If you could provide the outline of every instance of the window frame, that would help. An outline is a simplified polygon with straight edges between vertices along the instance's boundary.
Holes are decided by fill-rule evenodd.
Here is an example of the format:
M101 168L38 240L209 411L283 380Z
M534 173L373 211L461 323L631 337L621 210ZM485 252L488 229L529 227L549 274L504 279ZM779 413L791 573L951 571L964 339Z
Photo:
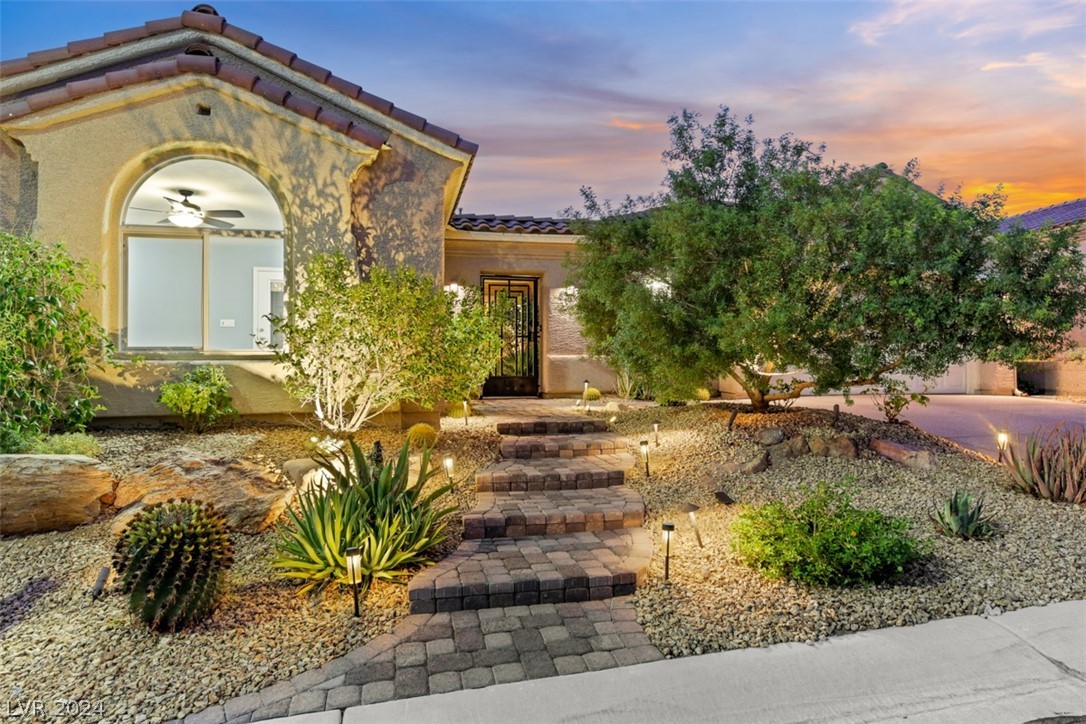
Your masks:
M250 349L244 350L217 349L209 347L210 333L209 306L210 284L210 259L211 237L275 239L283 246L283 263L284 275L288 274L284 231L236 230L202 227L192 228L133 225L121 224L120 322L117 356L122 359L136 357L155 360L172 360L201 359L211 357L220 358L266 360L274 358L274 351ZM130 290L130 272L129 241L130 237L172 239L201 239L201 347L132 347L128 342Z

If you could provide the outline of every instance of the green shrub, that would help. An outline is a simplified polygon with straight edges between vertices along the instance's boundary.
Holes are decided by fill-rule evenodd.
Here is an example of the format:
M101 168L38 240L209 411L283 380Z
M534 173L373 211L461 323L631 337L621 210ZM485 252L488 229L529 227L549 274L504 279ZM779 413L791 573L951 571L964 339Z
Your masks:
M110 338L91 314L80 307L83 296L93 284L93 269L87 262L74 260L63 247L44 244L27 236L17 236L0 232L0 409L0 433L31 439L54 430L82 430L99 408L95 403L99 392L87 382L90 366L110 360L113 349ZM13 443L3 442L5 448Z
M589 401L597 401L601 399L602 395L599 389L592 387L588 387L584 394L585 399Z
M707 401L711 399L711 392L706 388L697 388L695 391L695 395L694 399L698 401Z
M25 454L36 438L27 436L19 430L2 427L0 427L0 454Z
M188 499L150 505L134 518L122 534L115 551L113 565L120 577L122 590L129 595L129 609L153 631L173 631L204 619L214 611L225 588L226 572L233 562L233 547L228 535L225 520L208 504Z
M229 391L231 385L227 379L223 368L215 365L201 365L187 372L180 382L171 382L162 384L159 401L181 418L183 427L190 432L205 432L223 420L236 418L238 414L232 403Z
M731 547L741 560L771 578L786 578L813 585L849 585L889 581L901 575L905 565L920 558L920 545L908 535L909 521L884 514L876 510L855 508L851 502L851 494L844 488L821 483L797 507L790 507L778 501L741 512L731 525Z
M445 539L446 518L455 508L437 508L437 500L452 488L447 485L423 494L425 483L438 472L429 469L430 449L423 450L420 473L414 483L409 482L409 444L405 442L396 461L375 466L352 439L348 446L332 457L320 461L330 479L324 487L310 489L299 496L297 509L288 509L287 521L278 525L275 557L272 565L280 576L303 581L300 593L323 589L330 583L349 584L345 555L347 548L358 547L362 550L361 583L365 591L374 579L401 581L407 576L407 567L430 564L423 554Z
M947 499L934 501L929 516L938 532L951 537L959 537L967 540L985 538L991 536L993 532L989 520L983 513L984 503L982 497L975 499L966 492L956 491Z
M406 434L407 441L410 446L416 449L422 450L432 448L437 443L438 433L431 425L424 423L417 423L409 428Z
M101 447L95 438L85 433L69 433L67 434L51 435L31 441L25 452L38 455L50 454L59 455L84 455L88 457L95 458L101 454Z
M913 402L925 407L930 402L930 398L925 395L929 388L926 384L922 393L910 392L906 384L899 380L887 378L880 387L870 390L865 390L864 394L871 393L875 395L873 401L874 405L884 416L887 422L896 422L901 413Z
M1058 425L1049 430L1027 434L1021 452L1013 445L1008 445L1008 464L1014 485L1020 490L1044 499L1086 505L1086 428L1080 427L1065 429Z

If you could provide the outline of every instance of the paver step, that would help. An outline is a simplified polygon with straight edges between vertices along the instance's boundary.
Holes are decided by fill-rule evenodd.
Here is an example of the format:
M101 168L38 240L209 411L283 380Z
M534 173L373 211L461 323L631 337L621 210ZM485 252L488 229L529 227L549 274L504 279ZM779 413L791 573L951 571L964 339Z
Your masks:
M641 495L632 489L617 486L608 488L576 490L488 493L478 493L476 507L463 516L465 539L492 538L558 534L619 529L641 526L644 520L645 508Z
M609 426L605 420L592 418L576 417L569 418L558 418L540 419L525 421L513 421L501 422L496 425L497 432L502 435L522 436L529 435L577 434L603 432L608 432Z
M588 433L583 434L549 435L506 436L501 439L500 448L502 457L508 459L569 458L614 454L626 451L626 439L618 435L607 433Z
M596 600L630 594L646 575L652 552L652 535L641 527L565 534L557 536L463 540L458 549L440 563L417 574L408 585L411 614L477 609L504 606Z
M476 487L479 492L518 492L552 490L592 489L623 485L626 471L637 465L634 455L624 453L568 458L506 459L492 465L476 474Z

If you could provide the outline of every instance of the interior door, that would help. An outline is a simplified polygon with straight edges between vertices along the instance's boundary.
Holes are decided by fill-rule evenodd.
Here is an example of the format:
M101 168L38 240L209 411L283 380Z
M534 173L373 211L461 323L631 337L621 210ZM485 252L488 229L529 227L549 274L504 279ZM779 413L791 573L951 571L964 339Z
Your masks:
M281 334L274 329L267 317L271 315L281 317L285 316L285 294L286 286L283 268L261 267L253 267L253 288L254 292L253 309L253 349L265 349L269 346L278 347L282 342Z
M483 391L484 396L538 396L540 392L539 338L541 331L538 302L538 278L519 276L483 276L481 280L484 298L490 308L497 308L499 300L505 300L501 329L502 350L501 357L494 371L484 384Z

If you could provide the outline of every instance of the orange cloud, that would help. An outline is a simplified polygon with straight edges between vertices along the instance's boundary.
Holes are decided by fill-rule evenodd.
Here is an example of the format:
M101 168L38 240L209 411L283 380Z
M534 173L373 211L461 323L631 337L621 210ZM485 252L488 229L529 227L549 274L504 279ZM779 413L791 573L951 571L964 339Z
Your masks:
M609 126L623 129L639 131L650 131L657 132L666 131L668 127L665 123L646 123L635 121L622 119L618 117L612 117L608 124Z

